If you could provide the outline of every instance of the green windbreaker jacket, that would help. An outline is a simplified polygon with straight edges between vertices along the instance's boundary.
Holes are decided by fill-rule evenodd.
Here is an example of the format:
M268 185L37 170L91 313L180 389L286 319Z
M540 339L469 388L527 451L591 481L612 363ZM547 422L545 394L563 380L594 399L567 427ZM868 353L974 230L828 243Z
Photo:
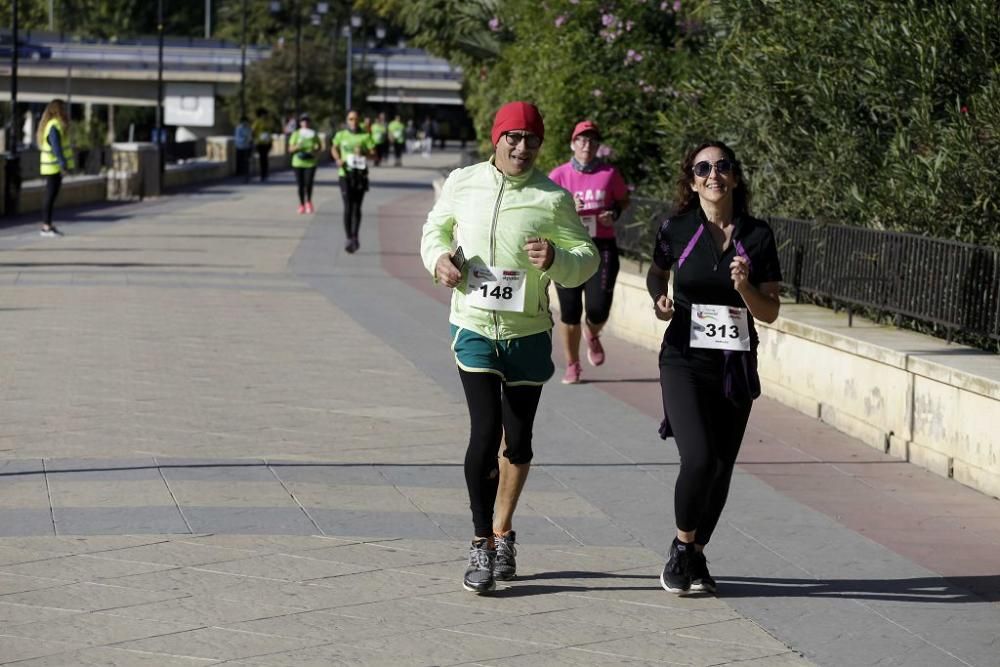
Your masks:
M453 290L450 319L452 324L496 340L504 340L527 336L550 330L553 326L547 291L550 280L568 288L582 284L596 272L600 261L598 251L577 214L571 195L536 169L518 177L506 176L495 167L492 160L453 171L445 181L440 197L429 214L422 233L421 254L424 265L433 276L438 258L460 245L468 262L461 283ZM524 312L514 312L479 309L466 303L465 275L470 264L526 270ZM529 237L546 238L554 247L554 260L547 271L540 271L531 264L523 247Z

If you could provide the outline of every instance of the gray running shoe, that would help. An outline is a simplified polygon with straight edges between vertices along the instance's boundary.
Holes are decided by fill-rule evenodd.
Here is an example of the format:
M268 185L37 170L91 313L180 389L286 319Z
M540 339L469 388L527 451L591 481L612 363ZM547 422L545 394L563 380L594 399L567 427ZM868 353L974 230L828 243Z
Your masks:
M481 538L473 541L470 548L469 557L469 563L464 575L463 586L468 591L479 593L485 593L494 590L495 586L493 571L494 562L497 554L496 549L490 549L486 538Z
M496 557L493 569L493 575L496 580L513 580L516 576L516 562L515 531L511 531L503 536L499 536L495 538L496 546Z

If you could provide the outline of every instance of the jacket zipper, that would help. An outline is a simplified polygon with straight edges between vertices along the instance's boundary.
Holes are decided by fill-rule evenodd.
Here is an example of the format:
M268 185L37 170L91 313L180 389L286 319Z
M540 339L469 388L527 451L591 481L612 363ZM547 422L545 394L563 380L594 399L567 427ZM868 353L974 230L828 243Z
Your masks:
M491 226L490 251L490 267L495 266L496 230L500 205L506 181L505 177L501 175L501 184L495 204ZM496 310L492 310L495 329L495 339L499 341L499 318Z

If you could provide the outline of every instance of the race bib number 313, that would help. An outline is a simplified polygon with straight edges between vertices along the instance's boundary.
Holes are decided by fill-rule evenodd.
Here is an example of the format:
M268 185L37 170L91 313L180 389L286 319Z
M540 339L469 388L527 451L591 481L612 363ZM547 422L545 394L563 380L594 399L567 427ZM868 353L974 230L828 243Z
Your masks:
M719 305L691 304L691 320L690 347L739 351L750 351L750 339L747 309Z
M526 271L518 269L510 269L473 264L469 268L467 280L466 302L471 306L482 309L515 312L524 312Z

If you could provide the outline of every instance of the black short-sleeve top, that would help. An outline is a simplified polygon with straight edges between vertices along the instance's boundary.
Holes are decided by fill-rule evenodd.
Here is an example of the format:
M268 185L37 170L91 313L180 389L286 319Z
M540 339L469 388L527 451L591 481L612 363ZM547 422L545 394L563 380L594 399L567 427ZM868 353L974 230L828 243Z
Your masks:
M745 307L745 303L732 284L730 264L737 254L743 254L750 262L749 282L755 286L770 282L780 282L782 278L774 235L767 222L748 216L738 217L734 222L735 226L730 244L725 251L720 252L705 225L709 224L701 208L697 207L691 211L664 220L658 230L653 251L653 263L662 270L674 272L674 313L664 337L665 346L681 351L689 352L691 303ZM752 350L757 348L758 340L752 315L749 320Z

